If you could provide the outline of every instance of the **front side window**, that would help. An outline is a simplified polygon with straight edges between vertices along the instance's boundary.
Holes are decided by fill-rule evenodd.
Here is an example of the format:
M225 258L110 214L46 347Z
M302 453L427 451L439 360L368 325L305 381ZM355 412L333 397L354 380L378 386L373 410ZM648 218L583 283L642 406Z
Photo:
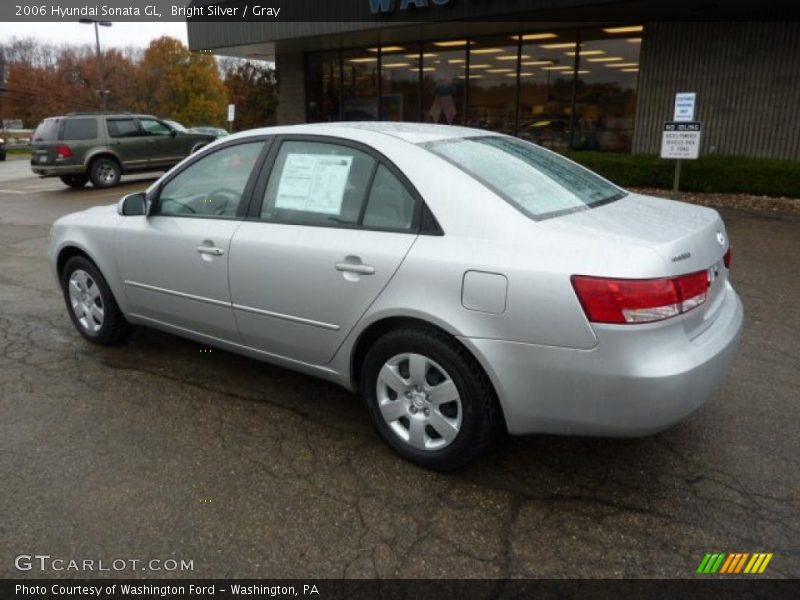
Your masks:
M139 127L134 119L113 119L107 121L107 125L109 136L113 138L117 138L136 137L140 135Z
M265 220L290 224L334 226L338 224L355 225L359 224L369 184L376 162L371 156L358 150L336 144L298 141L287 141L282 144L274 165L266 191L261 213L261 217Z
M171 131L164 123L151 119L141 119L140 122L145 135L156 136L167 136L171 135Z
M263 142L254 142L228 147L214 152L193 163L165 185L161 191L153 215L230 219L235 218L243 197L244 190L263 147Z
M498 136L477 137L446 140L422 144L427 149L455 165L494 191L524 213L537 220L586 209L616 200L627 195L624 191L590 171L554 153L518 139Z

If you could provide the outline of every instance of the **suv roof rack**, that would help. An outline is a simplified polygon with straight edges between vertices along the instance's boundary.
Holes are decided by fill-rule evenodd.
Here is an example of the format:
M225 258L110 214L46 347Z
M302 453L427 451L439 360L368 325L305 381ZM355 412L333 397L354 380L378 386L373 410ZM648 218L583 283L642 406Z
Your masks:
M87 111L85 112L71 112L66 114L65 116L80 116L103 115L128 115L133 113L126 111Z

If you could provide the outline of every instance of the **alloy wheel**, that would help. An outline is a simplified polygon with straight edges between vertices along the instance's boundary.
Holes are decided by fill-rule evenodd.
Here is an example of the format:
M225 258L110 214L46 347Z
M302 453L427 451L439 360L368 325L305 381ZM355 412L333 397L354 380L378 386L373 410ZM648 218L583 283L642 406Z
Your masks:
M413 448L424 451L439 450L448 446L455 440L460 430L462 421L462 402L456 386L449 374L432 359L418 353L405 353L394 356L385 363L378 374L377 385L378 408L384 420L395 435Z
M104 305L100 290L97 284L89 273L78 268L71 274L68 284L68 289L71 308L77 320L83 329L89 333L96 334L102 327L104 320Z

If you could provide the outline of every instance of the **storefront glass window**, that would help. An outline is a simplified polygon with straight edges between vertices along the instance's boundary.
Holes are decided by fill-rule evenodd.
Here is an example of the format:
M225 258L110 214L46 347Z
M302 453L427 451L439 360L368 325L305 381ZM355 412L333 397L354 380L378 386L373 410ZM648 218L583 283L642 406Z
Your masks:
M308 57L306 78L307 84L307 116L308 122L327 122L340 120L339 102L340 98L340 65L338 52L310 53Z
M379 52L377 48L372 48L363 50L345 51L342 55L343 75L342 86L342 117L344 121L367 121L378 120L379 116L378 87L378 68Z
M641 36L643 28L635 26L620 26L593 30L582 30L581 35L581 51L575 91L575 133L572 146L577 149L629 152L631 148L634 122Z
M575 31L566 31L529 33L522 36L522 58L520 62L520 95L518 137L557 151L567 150L570 146L573 85L577 44Z
M381 120L392 121L405 121L414 122L419 121L420 99L420 48L418 44L406 44L402 45L383 46L381 56L382 63L381 72L382 95L381 110Z
M448 40L423 46L422 89L422 120L431 123L458 125L464 124L464 107L466 80L466 40Z
M622 25L599 28L540 31L472 39L448 39L421 44L407 43L307 55L308 122L347 120L362 121L381 120L463 125L514 135L557 151L572 149L630 152L633 132L642 26Z
M518 44L511 35L498 38L481 38L473 40L469 47L469 80L468 107L466 125L513 135L515 131L515 118L517 87Z

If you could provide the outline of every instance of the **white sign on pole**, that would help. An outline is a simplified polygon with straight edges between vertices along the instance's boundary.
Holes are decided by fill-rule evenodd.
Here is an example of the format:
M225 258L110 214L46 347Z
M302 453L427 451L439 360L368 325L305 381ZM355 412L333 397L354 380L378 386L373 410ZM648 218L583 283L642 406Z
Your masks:
M672 159L697 159L699 155L699 151L702 125L698 122L669 122L665 124L662 138L661 153L661 158Z
M674 114L674 121L687 122L694 121L695 117L696 92L687 92L685 93L677 93L675 97Z
M232 123L235 119L235 105L233 104L229 104L228 107L228 116L227 121Z

